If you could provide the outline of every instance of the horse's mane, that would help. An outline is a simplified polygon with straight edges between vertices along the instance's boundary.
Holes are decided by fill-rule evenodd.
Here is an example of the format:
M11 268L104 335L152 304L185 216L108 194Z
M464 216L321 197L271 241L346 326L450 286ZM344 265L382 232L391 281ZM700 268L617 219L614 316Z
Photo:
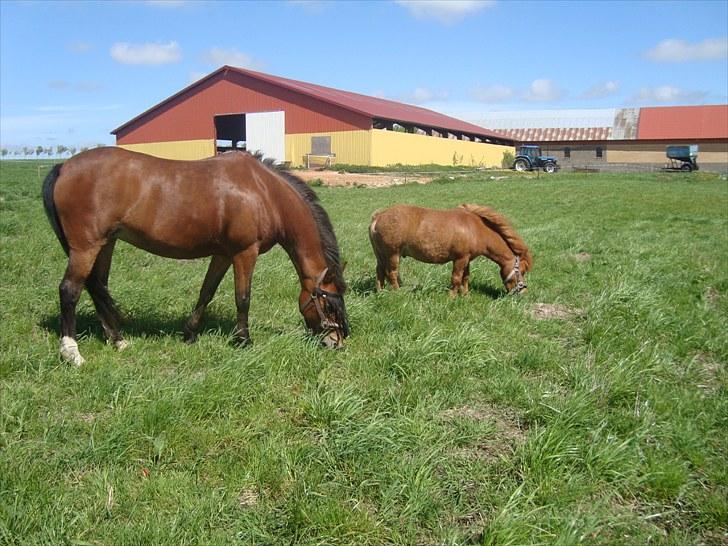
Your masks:
M530 250L523 240L515 231L508 220L501 214L486 206L471 204L463 204L458 207L464 209L480 217L484 224L500 235L514 254L521 256L522 272L524 273L530 270L532 266L532 256Z
M326 263L330 273L333 274L333 282L339 292L343 294L347 287L343 275L343 271L338 244L329 216L321 205L317 194L300 178L270 158L264 158L260 151L250 155L259 161L271 171L283 178L300 196L308 207L317 226Z

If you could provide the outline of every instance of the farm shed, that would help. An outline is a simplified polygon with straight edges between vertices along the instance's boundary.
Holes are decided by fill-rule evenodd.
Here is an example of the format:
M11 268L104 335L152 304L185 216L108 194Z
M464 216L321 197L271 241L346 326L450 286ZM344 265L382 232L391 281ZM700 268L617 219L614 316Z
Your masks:
M484 114L483 120L488 126L520 143L539 144L544 152L554 156L565 167L596 166L602 168L613 168L639 166L654 168L661 167L666 163L666 147L670 145L698 144L699 148L698 163L702 169L723 170L728 169L728 105L685 106L582 110L559 110L524 112L500 112Z
M251 151L261 150L266 156L298 166L312 160L356 165L385 166L392 164L423 164L500 166L504 151L513 152L513 140L473 124L419 107L228 66L224 66L112 131L118 146L162 157L178 159L199 159L230 149L244 147Z

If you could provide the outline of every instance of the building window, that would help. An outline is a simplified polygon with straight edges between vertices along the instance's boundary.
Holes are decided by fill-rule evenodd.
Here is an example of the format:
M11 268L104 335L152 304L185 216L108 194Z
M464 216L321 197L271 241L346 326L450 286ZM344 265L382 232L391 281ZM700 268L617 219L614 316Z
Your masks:
M596 158L602 158L603 156L603 151L602 147L598 146L595 150Z
M571 151L570 147L565 147L564 150L564 158L567 159L571 157Z

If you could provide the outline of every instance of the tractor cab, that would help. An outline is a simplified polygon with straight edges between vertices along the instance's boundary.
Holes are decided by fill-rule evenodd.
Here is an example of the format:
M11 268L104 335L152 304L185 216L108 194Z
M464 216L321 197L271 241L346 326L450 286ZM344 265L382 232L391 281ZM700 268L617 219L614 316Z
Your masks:
M542 169L548 173L553 173L559 169L556 158L552 156L548 156L542 155L539 145L520 145L515 159L513 168L518 171L530 171L536 169Z

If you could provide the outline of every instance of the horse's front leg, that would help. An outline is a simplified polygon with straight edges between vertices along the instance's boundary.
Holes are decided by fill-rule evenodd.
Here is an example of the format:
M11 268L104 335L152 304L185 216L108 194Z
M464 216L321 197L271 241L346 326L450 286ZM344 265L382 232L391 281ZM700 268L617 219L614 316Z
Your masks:
M465 257L459 258L453 261L453 269L451 279L451 285L450 296L454 298L457 296L458 292L462 290L464 276L469 263L469 257Z
M214 296L219 285L231 264L230 258L222 256L213 256L210 263L201 288L198 300L184 328L184 338L186 342L192 343L197 340L197 335L202 318L206 308Z
M258 254L258 250L257 246L252 246L247 249L234 256L232 260L235 278L235 296L237 312L237 325L235 333L235 337L237 342L244 346L251 344L248 325L248 317L250 302L250 294L253 271Z

